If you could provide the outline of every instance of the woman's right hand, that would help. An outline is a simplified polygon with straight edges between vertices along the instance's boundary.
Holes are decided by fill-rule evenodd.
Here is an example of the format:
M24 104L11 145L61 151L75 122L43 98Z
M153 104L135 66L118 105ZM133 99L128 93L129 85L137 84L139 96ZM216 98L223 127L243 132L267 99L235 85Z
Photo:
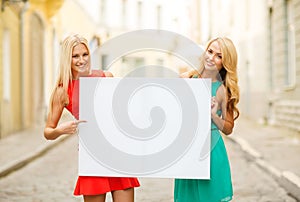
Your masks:
M78 124L85 122L87 121L84 120L73 120L75 121L70 121L64 122L58 125L57 128L62 134L76 134L78 130Z

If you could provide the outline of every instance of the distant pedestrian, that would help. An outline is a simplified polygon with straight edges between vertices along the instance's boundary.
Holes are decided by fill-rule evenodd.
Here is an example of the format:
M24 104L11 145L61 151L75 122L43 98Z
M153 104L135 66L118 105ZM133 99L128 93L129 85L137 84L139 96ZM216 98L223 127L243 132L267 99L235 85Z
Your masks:
M226 149L221 135L219 131L221 131L226 135L231 135L234 126L234 122L239 116L239 111L237 108L237 104L239 101L239 93L237 73L237 54L236 49L232 41L226 37L213 39L209 42L202 56L199 70L194 70L183 73L180 77L187 78L210 78L212 82L211 117L211 149L210 178L209 180L201 179L175 179L174 198L174 202L210 202L231 201L233 197L233 193L230 166Z
M112 73L99 70L91 70L90 65L90 53L87 40L81 36L77 35L70 35L63 41L62 46L60 60L60 71L51 96L49 104L49 112L44 131L45 138L49 140L53 140L64 134L72 135L77 133L77 126L86 120L79 120L79 77L113 77ZM134 202L134 187L140 186L137 178L107 177L79 176L77 182L76 187L74 191L74 195L83 195L84 201L87 202L104 202L106 197L106 192L111 192L114 201L130 202ZM65 107L67 109L73 114L76 119L73 121L68 121L58 125L60 118Z

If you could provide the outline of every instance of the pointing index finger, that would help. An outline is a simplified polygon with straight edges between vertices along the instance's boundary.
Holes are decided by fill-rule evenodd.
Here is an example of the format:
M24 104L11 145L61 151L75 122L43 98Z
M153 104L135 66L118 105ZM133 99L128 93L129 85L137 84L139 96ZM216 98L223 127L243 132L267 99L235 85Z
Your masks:
M78 126L78 124L88 122L85 120L76 120L74 121Z

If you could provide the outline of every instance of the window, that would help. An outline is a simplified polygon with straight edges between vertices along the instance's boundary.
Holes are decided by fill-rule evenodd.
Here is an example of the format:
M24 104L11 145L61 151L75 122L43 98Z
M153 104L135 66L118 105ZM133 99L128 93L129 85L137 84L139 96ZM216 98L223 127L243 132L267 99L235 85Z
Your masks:
M286 57L285 78L285 86L289 88L295 86L296 78L296 67L295 46L295 30L294 15L294 11L291 0L287 0L285 1L286 25L286 47L287 53Z
M126 28L127 22L127 11L126 13L127 9L127 0L122 0L122 9L121 13L122 11L121 17L122 27L125 28Z
M162 22L161 16L162 12L161 7L159 4L156 9L157 9L157 29L161 29L161 20Z
M11 80L11 74L10 65L11 67L10 60L10 34L8 30L4 30L3 35L2 43L3 45L2 50L3 50L2 54L3 52L3 99L6 101L10 101L11 97L11 84L10 86Z
M269 73L269 86L271 90L273 90L274 84L274 72L273 68L274 64L273 57L273 31L272 33L273 27L272 21L273 15L273 9L271 6L269 9L269 34L268 32L269 40Z
M102 24L105 24L106 22L106 0L101 0L100 5L100 20Z
M101 68L103 69L107 69L108 65L109 65L108 62L109 62L108 59L108 55L104 54L101 56Z
M138 28L141 28L142 24L142 3L143 2L139 1L137 3L137 24Z

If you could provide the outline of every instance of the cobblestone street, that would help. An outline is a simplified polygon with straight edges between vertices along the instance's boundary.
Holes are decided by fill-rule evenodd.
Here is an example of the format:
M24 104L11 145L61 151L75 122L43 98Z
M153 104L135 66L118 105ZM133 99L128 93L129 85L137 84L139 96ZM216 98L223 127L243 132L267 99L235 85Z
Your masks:
M7 176L0 179L0 201L7 202L49 202L56 201L60 202L65 201L83 201L81 197L75 197L72 195L77 173L77 138L75 136L67 139L51 150L43 156L21 169ZM268 174L255 165L240 148L236 143L226 138L225 141L227 146L232 168L232 175L234 187L235 197L234 201L243 202L265 202L269 201L276 202L296 202L296 200L289 196L285 190L277 184L275 180ZM173 179L158 179L140 178L141 187L136 189L135 197L137 202L173 202ZM106 201L111 201L111 197L108 193Z

